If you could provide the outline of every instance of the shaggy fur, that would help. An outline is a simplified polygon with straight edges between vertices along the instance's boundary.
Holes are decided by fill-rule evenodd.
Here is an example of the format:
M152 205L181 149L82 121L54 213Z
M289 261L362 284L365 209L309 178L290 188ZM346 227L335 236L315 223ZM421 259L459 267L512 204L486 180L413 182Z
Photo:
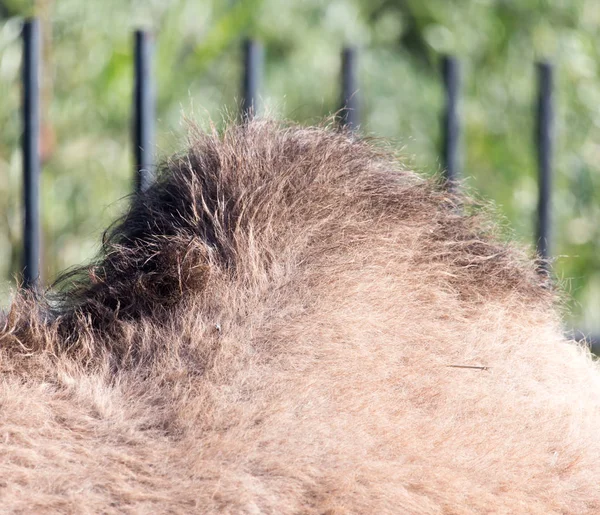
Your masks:
M402 168L393 156L354 135L320 128L281 127L269 121L228 128L222 135L194 135L189 152L168 162L156 184L135 200L128 214L108 235L99 261L62 279L62 297L20 296L0 323L0 513L140 513L325 514L376 513L415 514L600 514L600 372L584 349L563 339L552 290L519 249L500 243L466 201Z

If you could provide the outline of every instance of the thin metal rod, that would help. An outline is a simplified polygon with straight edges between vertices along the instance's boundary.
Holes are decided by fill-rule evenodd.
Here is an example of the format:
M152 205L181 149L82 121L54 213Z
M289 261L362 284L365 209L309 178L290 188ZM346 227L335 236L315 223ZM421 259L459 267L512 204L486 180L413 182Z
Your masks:
M543 62L537 64L538 90L537 110L536 139L538 158L538 195L537 228L536 240L538 255L545 261L550 257L551 237L551 202L553 136L554 115L553 96L554 76L552 64Z
M345 47L342 52L341 87L341 102L340 123L341 127L356 128L359 123L359 105L357 92L358 88L357 71L357 50L353 47Z
M41 167L40 158L40 56L41 42L39 20L31 18L25 21L22 34L23 38L23 136L22 141L24 182L23 186L24 198L24 228L23 241L24 245L23 264L23 287L28 288L34 288L39 278L40 256L39 184Z
M460 172L459 167L460 124L458 104L461 78L460 77L460 66L458 61L455 57L445 56L442 61L442 71L445 95L445 109L443 119L443 147L442 152L444 170L445 176L450 185L457 180Z
M155 118L155 93L154 89L152 67L154 48L153 36L146 31L138 30L135 34L134 108L133 141L135 160L135 187L137 192L146 190L153 180L153 168L154 164L153 155L154 150Z
M242 115L242 119L246 121L252 118L256 115L258 107L258 94L262 72L263 60L263 50L261 44L256 41L248 38L244 43L243 62L244 66L242 86L242 103L241 107Z
M591 352L599 356L600 356L600 334L590 334L585 331L580 330L576 329L571 330L566 332L565 335L568 339L572 339L584 344L589 348Z

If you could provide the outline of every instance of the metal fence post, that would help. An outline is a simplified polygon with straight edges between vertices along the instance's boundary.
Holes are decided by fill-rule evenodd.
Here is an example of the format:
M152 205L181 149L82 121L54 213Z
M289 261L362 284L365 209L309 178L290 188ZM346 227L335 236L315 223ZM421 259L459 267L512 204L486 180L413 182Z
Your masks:
M155 109L155 94L153 85L152 60L153 62L154 45L153 36L146 31L138 30L135 33L134 66L134 85L133 142L135 161L135 187L137 192L144 191L151 184L153 177L153 168Z
M553 103L553 89L554 77L553 68L550 63L541 62L537 64L538 92L537 106L536 137L538 164L538 192L537 227L536 242L538 254L545 262L550 257L551 233L551 211L552 165L553 135L554 114Z
M243 63L242 100L241 108L243 121L247 121L251 119L256 115L258 107L258 94L263 62L263 50L261 45L256 40L248 39L244 42L243 51Z
M22 141L24 182L23 180L24 203L24 226L23 241L24 245L23 264L23 287L28 288L34 288L39 278L40 256L40 239L39 186L41 166L40 161L40 53L41 45L39 20L33 18L25 21L22 34L23 38L23 136Z
M443 117L443 145L442 152L444 171L446 179L450 187L458 179L459 173L459 154L460 132L460 124L458 107L460 84L460 66L458 60L454 57L448 56L444 56L442 62L442 72L445 95L445 109Z
M358 88L357 73L357 50L353 47L345 47L342 52L341 85L342 92L340 118L340 125L351 129L356 128L359 122L358 100L357 93Z

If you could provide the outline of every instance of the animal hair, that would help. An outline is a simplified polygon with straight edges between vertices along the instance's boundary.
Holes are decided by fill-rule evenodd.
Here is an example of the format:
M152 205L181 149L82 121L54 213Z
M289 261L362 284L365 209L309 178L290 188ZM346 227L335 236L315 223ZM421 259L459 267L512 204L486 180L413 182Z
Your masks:
M0 321L0 512L4 513L461 514L600 514L600 373L586 349L562 336L556 293L527 253L497 236L496 225L469 199L409 170L384 146L351 133L323 127L305 128L268 121L254 121L208 134L192 131L188 150L165 161L154 185L134 198L126 215L107 232L99 259L62 277L49 293L20 293Z

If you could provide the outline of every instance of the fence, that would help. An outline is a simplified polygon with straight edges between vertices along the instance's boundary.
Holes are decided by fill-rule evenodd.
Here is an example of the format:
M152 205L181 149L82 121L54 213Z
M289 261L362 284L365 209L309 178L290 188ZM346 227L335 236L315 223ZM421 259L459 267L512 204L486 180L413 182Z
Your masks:
M24 204L25 208L23 240L24 244L23 285L27 288L33 287L39 275L40 248L39 179L41 169L39 148L40 128L39 80L41 44L39 22L35 19L29 19L23 25L23 140ZM155 108L155 93L152 70L154 43L152 35L144 31L136 31L134 56L133 147L136 174L134 183L137 191L145 190L152 180ZM538 198L536 242L537 251L544 263L550 257L553 129L554 108L553 103L554 71L550 63L537 63L538 91L536 118L536 144L538 168ZM459 114L460 64L456 58L447 56L442 59L442 75L445 93L445 108L442 118L443 128L442 162L448 183L451 188L460 174L460 140L461 130ZM346 46L341 54L341 95L339 125L354 128L359 124L359 107L357 71L357 49ZM256 110L264 50L256 40L246 40L244 44L241 114L243 120L249 119ZM600 353L600 337L586 337L595 353ZM572 331L578 339L584 339L582 331Z

